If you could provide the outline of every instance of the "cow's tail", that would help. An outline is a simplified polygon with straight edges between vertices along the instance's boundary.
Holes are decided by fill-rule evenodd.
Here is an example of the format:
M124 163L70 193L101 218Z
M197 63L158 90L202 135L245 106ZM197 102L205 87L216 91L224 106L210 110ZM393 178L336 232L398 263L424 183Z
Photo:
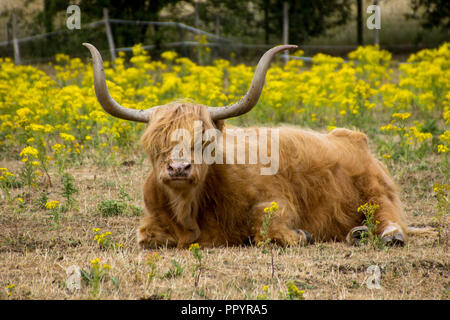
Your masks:
M429 227L416 227L408 226L406 231L409 236L417 236L415 235L422 236L436 236L438 232L437 231L435 228Z

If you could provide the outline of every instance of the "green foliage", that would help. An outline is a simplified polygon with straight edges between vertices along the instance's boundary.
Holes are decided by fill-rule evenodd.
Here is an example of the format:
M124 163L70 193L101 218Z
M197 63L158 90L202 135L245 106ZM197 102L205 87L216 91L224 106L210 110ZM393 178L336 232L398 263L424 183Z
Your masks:
M61 208L58 203L58 205L55 206L50 208L49 209L47 212L49 220L53 223L53 228L58 229L59 229L60 225L60 218ZM47 202L47 205L53 202Z
M22 183L18 181L16 175L11 172L6 168L0 168L0 188L6 195L9 200L11 200L11 194L10 189L20 187L24 186L23 185Z
M263 240L258 242L257 246L261 248L264 254L268 246L271 258L271 266L272 274L271 272L272 279L274 276L274 264L273 247L272 240L269 236L269 230L271 222L272 217L277 213L278 209L278 204L275 202L271 202L271 206L264 209L265 214L263 219L261 228L260 233Z
M98 204L97 209L102 215L106 217L122 215L127 215L137 216L141 215L143 210L139 207L127 202L134 200L125 190L125 188L121 185L119 193L119 200L113 199L103 200ZM109 187L113 187L112 182L107 182Z
M125 211L127 207L127 204L121 201L110 199L108 200L104 200L99 203L97 208L98 210L103 216L108 217L120 215L122 215Z
M125 190L125 189L122 185L119 192L119 198L123 201L129 201L133 200Z
M128 206L130 210L132 215L135 216L141 216L143 213L143 209L139 207L132 204L128 204L130 205Z
M192 270L192 275L194 279L194 285L196 289L198 286L199 281L202 269L203 269L202 263L203 255L202 251L198 243L194 243L190 245L189 249L191 252L193 256L197 263L193 265Z
M148 277L150 281L151 280L156 276L157 262L161 259L160 255L156 252L153 252L147 256L147 265L149 265L151 269L152 270L148 273Z
M450 2L445 0L411 0L411 7L414 14L407 14L406 17L420 20L422 26L427 29L438 28L442 30L448 30L450 27Z
M42 192L41 191L40 196L37 200L35 205L40 209L44 209L47 202L49 200L48 195L46 192Z
M168 270L162 277L163 278L174 278L182 275L184 271L184 267L178 262L174 259L173 258L172 263L173 267Z
M72 175L68 173L64 173L61 178L62 188L62 190L61 195L65 198L66 202L66 206L71 209L76 202L76 201L74 197L74 194L76 194L80 191L75 187L74 183L75 179Z
M103 200L98 204L97 209L102 215L106 217L122 215L129 214L127 215L138 216L142 215L143 210L139 207L134 205L135 204L130 204L125 201L133 199L122 189L121 189L121 193L119 196L121 200L117 200L113 199Z

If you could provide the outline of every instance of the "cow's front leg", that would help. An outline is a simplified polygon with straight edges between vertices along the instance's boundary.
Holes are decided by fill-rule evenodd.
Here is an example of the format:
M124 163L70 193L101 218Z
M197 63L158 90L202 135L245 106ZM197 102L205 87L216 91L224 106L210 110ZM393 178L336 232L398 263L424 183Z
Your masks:
M177 248L186 248L191 244L197 241L199 237L200 233L200 229L196 228L194 229L184 229L178 233L178 237Z
M177 247L180 248L187 248L191 244L198 240L201 233L199 226L195 218L191 216L185 216L177 220L180 220L176 223L175 228L176 236L178 240Z
M282 246L293 246L310 244L314 242L313 236L307 231L298 227L300 225L297 214L287 201L275 201L278 205L278 209L274 211L267 225L267 221L269 212L264 212L264 209L271 206L271 202L263 202L254 207L254 213L257 217L253 233L253 237L256 244L264 241L269 238L276 243ZM267 231L263 229L267 227Z
M160 247L173 247L177 245L177 241L176 239L167 228L163 228L158 221L158 220L148 215L142 219L141 224L137 231L137 239L138 245L142 248L152 248L152 249Z

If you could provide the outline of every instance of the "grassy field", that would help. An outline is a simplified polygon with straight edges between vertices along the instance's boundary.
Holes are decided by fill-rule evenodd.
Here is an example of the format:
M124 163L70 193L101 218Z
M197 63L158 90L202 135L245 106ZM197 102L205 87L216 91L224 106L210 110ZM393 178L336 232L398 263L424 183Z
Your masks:
M240 125L289 123L326 132L340 126L361 130L369 134L371 151L386 165L399 186L409 226L432 227L434 231L426 235L411 237L404 248L377 246L370 244L353 247L343 243L319 242L305 247L273 248L247 247L139 250L136 244L136 229L143 214L142 185L151 168L137 141L145 126L112 118L103 111L96 100L93 88L92 69L88 63L62 55L56 57L57 62L48 74L32 66L16 66L8 60L0 60L0 299L356 299L450 299L448 238L449 197L450 83L450 45L423 51L410 57L407 64L399 66L388 53L373 47L360 48L349 55L350 64L326 55L316 55L312 67L306 67L296 59L286 65L274 64L268 74L265 89L257 106L246 116L229 122ZM105 69L112 96L126 106L145 108L185 97L206 105L224 105L237 100L246 92L255 69L221 60L202 66L170 52L163 54L164 61L154 61L137 45L129 62L122 56L115 61L114 70L109 63ZM380 270L380 288L374 288L372 270ZM208 53L206 49L202 54L206 60ZM79 287L76 274L80 270Z
M97 205L106 199L120 199L124 191L130 196L123 203L141 206L141 185L149 167L147 161L130 156L127 163L104 167L88 164L70 170L75 179L77 208L61 214L57 228L45 209L38 209L34 203L39 203L40 193L15 190L28 195L24 200L28 204L18 211L3 205L0 217L0 272L1 298L18 299L254 299L264 294L268 299L283 299L288 296L287 281L292 281L303 293L304 299L448 299L450 290L448 246L439 242L437 235L411 237L405 248L376 249L370 246L352 247L342 243L317 243L306 247L278 248L274 249L274 278L271 277L271 257L257 246L203 249L202 270L196 288L192 268L198 263L189 250L167 249L156 250L160 259L148 258L156 255L151 251L139 251L136 242L136 229L139 218L126 210L119 216L102 216ZM430 180L436 179L437 173L428 169L429 161L427 167L420 170L414 165L391 167L391 173L400 184L409 224L417 226L437 226L431 220L436 213L436 201L428 187ZM94 282L83 281L80 290L70 290L66 285L68 268L75 265L89 273L92 266L91 261L98 258L111 268L96 290ZM381 289L369 289L366 284L372 274L366 273L370 265L379 266L381 273ZM101 228L101 233L110 232L111 243L123 245L114 247L102 248L95 239L94 228ZM52 172L53 187L46 189L49 196L59 196L63 187ZM1 165L13 168L17 163L1 161ZM12 284L16 286L9 297L7 286ZM267 291L262 290L267 285Z

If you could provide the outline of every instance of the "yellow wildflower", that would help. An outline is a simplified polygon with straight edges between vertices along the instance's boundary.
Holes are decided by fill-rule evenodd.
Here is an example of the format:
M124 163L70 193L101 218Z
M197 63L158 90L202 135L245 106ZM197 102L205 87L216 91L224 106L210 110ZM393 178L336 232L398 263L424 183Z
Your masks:
M64 133L60 133L60 137L65 141L67 142L71 142L75 140L75 137L73 135Z
M26 146L20 153L20 157L27 158L30 156L35 157L33 158L38 158L39 151L36 149L30 146Z
M59 206L59 201L55 200L54 201L50 201L46 202L45 207L47 209L51 210Z
M407 113L396 113L392 114L392 118L401 120L405 120L411 117L411 113L405 112Z
M192 251L198 249L199 249L199 245L198 243L194 243L190 245L189 250Z

